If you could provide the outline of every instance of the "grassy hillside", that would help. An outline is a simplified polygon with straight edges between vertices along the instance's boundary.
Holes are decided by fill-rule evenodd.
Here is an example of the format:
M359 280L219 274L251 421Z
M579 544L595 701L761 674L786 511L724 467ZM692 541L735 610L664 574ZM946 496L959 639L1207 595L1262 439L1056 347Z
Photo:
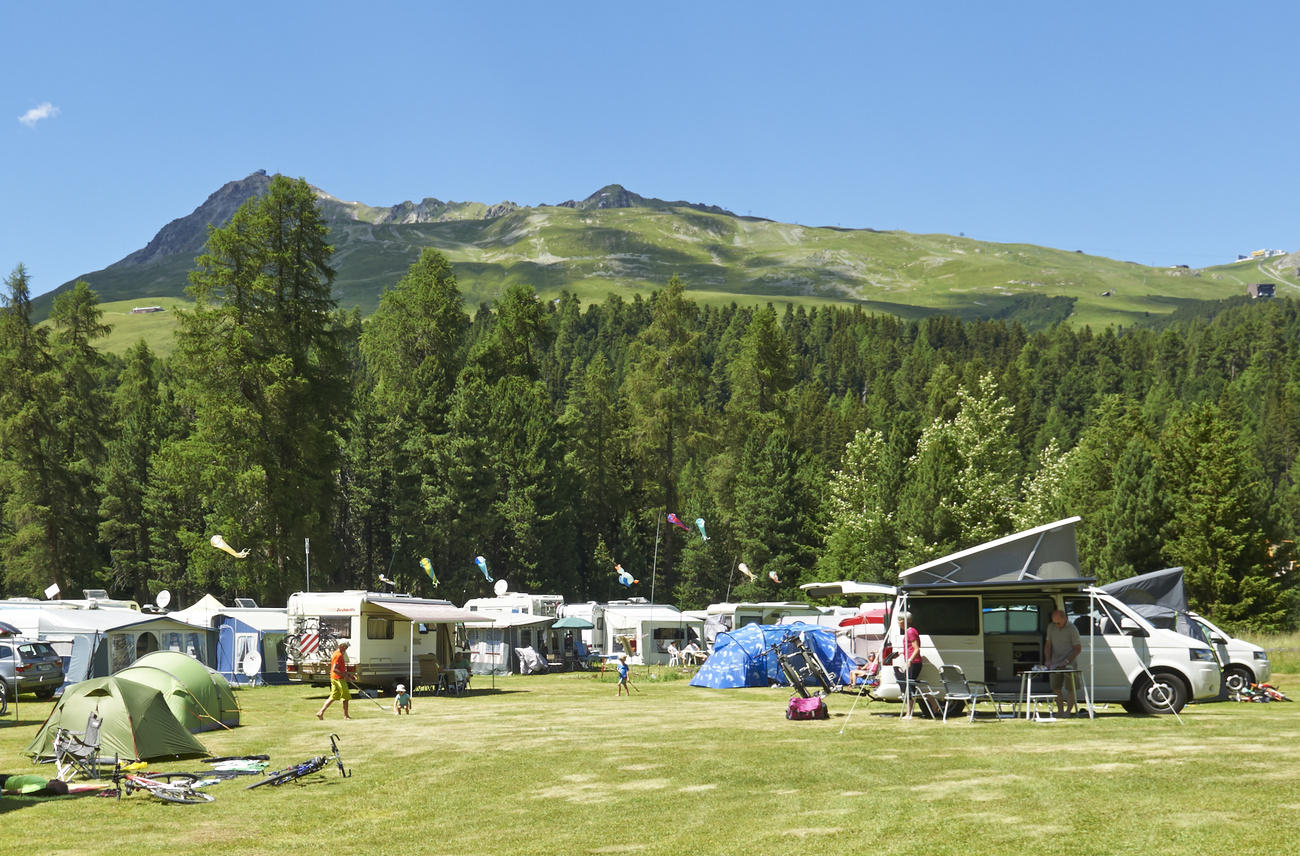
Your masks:
M684 208L649 207L587 210L546 206L520 209L496 218L381 225L355 220L334 220L336 291L341 306L373 312L384 289L397 282L426 246L436 247L452 261L469 307L493 300L514 282L530 285L546 298L567 289L587 301L602 300L611 292L650 292L678 274L698 301L849 303L910 318L940 312L966 317L1010 317L1034 327L1058 321L1097 327L1127 325L1171 312L1191 301L1217 300L1242 294L1248 282L1277 281L1279 296L1300 292L1300 286L1277 277L1287 269L1279 258L1271 265L1248 261L1199 271L1153 267L1025 244L996 244L960 237L803 226ZM176 254L141 264L120 263L85 277L106 302L182 296L193 259Z

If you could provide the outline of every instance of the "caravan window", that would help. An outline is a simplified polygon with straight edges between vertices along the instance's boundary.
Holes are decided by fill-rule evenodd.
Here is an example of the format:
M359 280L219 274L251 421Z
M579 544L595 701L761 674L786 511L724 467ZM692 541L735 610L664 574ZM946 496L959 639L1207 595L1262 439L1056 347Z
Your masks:
M979 601L974 597L917 597L908 600L908 608L912 614L911 624L917 627L921 633L931 636L975 636L980 634Z
M321 627L327 628L339 639L351 639L351 617L331 617L321 616L318 620Z
M381 617L371 616L367 618L367 626L366 639L390 639L394 638L394 623L392 619Z

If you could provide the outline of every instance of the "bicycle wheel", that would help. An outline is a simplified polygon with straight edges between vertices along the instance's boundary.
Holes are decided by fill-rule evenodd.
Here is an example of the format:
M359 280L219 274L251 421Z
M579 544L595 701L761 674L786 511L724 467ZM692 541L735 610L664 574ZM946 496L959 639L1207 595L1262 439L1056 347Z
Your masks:
M215 801L214 795L203 791L195 790L185 785L172 785L149 788L152 794L165 801L184 804L196 804Z

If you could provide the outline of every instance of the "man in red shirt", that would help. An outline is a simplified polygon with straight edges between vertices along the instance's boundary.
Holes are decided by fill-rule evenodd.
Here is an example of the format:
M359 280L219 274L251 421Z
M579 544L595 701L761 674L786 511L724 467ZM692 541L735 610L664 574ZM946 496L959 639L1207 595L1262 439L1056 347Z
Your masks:
M329 696L316 715L316 719L322 719L325 712L336 699L341 700L344 718L350 720L349 709L350 692L347 680L348 667L346 659L346 651L350 644L346 639L340 641L330 660L330 680L331 688Z

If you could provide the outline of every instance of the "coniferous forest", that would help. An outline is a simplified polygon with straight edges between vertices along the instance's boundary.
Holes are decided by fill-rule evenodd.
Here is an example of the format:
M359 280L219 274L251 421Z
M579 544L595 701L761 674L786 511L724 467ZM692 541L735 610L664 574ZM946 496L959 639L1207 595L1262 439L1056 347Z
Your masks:
M428 249L366 320L335 305L327 230L308 184L277 177L269 191L212 234L190 277L194 308L182 314L175 355L160 360L143 341L119 359L95 349L105 331L94 293L83 283L58 298L47 325L33 323L27 271L20 265L7 277L0 326L0 566L5 596L37 596L53 582L72 597L90 586L144 602L166 587L184 604L207 592L278 605L309 582L312 589L377 588L381 573L411 593L456 601L491 593L476 556L515 590L563 594L569 601L641 596L691 609L716 600L802 600L799 583L833 579L892 582L909 566L1019 530L1076 514L1083 571L1104 581L1182 565L1193 607L1232 629L1287 630L1297 626L1295 547L1300 515L1300 317L1294 300L1232 301L1162 320L1159 327L1096 331L1059 325L1033 333L1009 321L904 320L845 307L698 306L675 278L649 298L542 301L527 284L512 285L496 302L466 312L453 268ZM214 533L249 555L241 560L210 546ZM631 588L618 584L616 563L640 581Z

